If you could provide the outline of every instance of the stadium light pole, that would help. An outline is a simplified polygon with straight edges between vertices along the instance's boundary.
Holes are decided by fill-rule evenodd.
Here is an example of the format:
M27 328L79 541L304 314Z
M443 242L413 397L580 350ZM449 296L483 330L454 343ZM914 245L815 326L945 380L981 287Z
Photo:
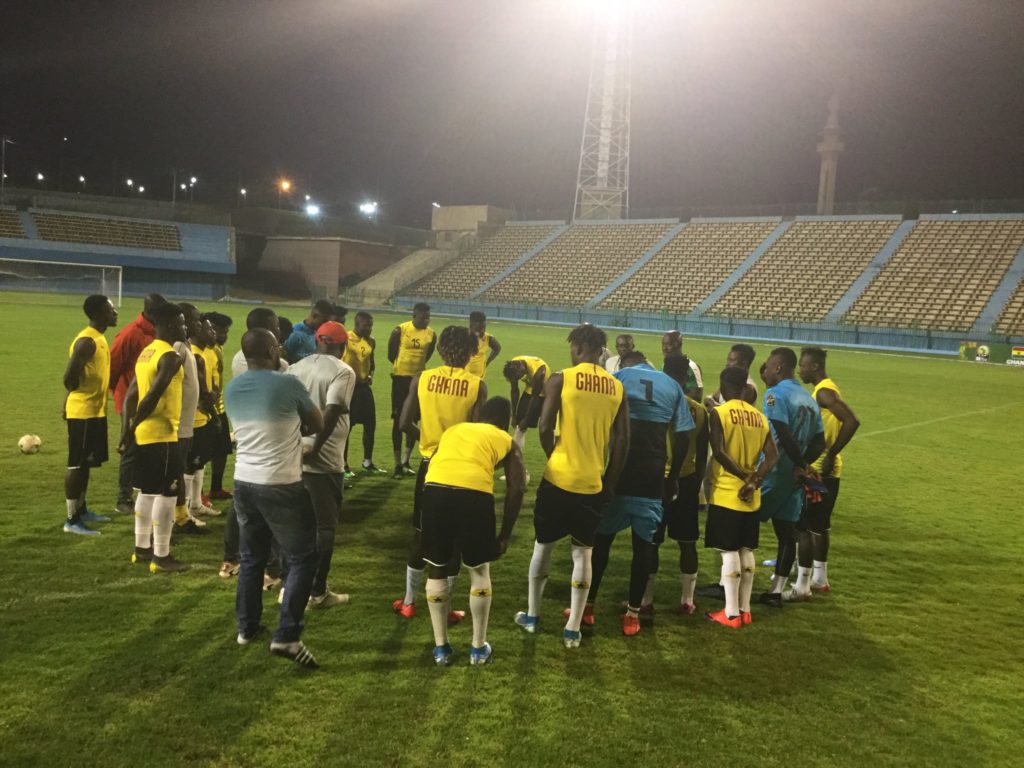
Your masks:
M3 204L5 192L6 181L7 177L6 170L6 147L10 140L8 136L4 135L0 137L0 204Z
M282 193L287 193L291 190L292 186L291 182L286 179L281 179L277 186L277 206L280 211L281 207L281 197Z

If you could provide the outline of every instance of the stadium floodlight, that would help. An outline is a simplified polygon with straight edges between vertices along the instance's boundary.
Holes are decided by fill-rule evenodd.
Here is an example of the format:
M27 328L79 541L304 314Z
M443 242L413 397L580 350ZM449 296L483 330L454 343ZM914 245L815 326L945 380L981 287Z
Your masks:
M240 193L243 197L246 196L247 192L246 187L245 189L244 187L240 189Z
M290 191L291 187L291 182L286 179L282 179L279 183L279 187L281 191L286 192Z
M433 203L432 201L432 207L436 208L440 208L442 207L438 202L434 201Z
M180 189L183 190L183 191L187 189L187 185L185 183L181 183L180 185Z
M305 208L306 214L311 217L315 217L319 215L321 211L319 206L314 203L309 203Z
M305 201L308 202L311 200L311 196L308 194L307 193L304 197Z
M138 187L138 191L140 194L145 192L145 187L141 185Z
M191 176L193 177L190 177L190 183L191 185L195 185L197 183L197 179L195 176Z
M134 186L134 182L132 178L127 178L126 181L126 185L130 188Z
M36 175L36 179L41 182L44 181L45 177L43 173L39 172Z
M952 209L951 213L954 214L958 214L958 209Z
M378 211L378 203L375 201L367 201L359 205L359 211L365 215L372 216Z
M83 174L78 177L79 182L83 184L86 182L86 179Z

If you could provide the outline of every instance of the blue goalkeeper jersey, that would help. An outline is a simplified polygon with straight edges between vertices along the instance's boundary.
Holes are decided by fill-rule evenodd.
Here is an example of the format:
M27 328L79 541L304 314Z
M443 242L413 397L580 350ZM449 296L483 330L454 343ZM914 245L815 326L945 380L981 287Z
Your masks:
M824 432L820 409L815 400L795 379L785 379L765 391L763 411L769 422L776 421L786 424L797 442L802 456L816 435ZM779 461L765 479L764 488L791 487L796 483L793 477L794 465L779 442L774 425L771 425L771 432L779 452Z

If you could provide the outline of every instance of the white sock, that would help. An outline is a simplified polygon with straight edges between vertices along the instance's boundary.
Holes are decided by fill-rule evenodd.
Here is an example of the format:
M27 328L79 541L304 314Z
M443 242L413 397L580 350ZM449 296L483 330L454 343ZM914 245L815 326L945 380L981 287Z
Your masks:
M185 507L191 512L193 505L192 503L193 499L193 487L194 475L190 474L184 474Z
M542 544L536 541L529 568L528 591L528 605L527 614L532 617L538 617L540 613L542 596L547 581L551 557L554 547L554 543Z
M157 497L155 495L139 493L135 501L135 547L143 549L148 549L152 547L153 522L152 516L153 504Z
M153 553L155 557L167 557L170 553L170 542L176 501L176 497L161 496L154 496L152 508L153 536Z
M436 647L447 644L447 621L449 601L448 584L446 579L432 579L428 578L426 582L426 595Z
M200 468L193 474L192 489L192 502L195 508L201 508L203 506L202 496L205 472L205 468Z
M403 602L406 606L414 603L417 594L423 581L424 569L414 569L407 566L406 585L406 593Z
M363 468L368 468L371 466L372 462L370 459L364 459L362 463Z
M807 594L810 590L810 586L811 568L798 566L798 574L796 582L793 588L795 593L802 594Z
M514 444L520 448L520 451L522 451L525 443L526 431L520 427L516 427L512 440Z
M579 632L580 628L582 617L592 578L592 548L574 545L572 547L573 570L571 584L570 614L566 625L566 629Z
M741 572L740 556L738 551L722 551L721 582L725 592L725 615L732 618L739 616L739 592Z
M66 499L67 517L67 521L70 522L74 520L78 517L78 499Z
M812 581L814 585L823 586L828 584L828 572L827 574L828 565L827 561L819 561L815 560L813 563L813 570Z
M472 645L477 648L482 648L486 642L486 634L492 598L491 582L488 562L474 568L469 568L471 583L469 603L473 625L473 634Z
M753 551L744 547L739 551L741 571L739 591L739 608L741 612L750 613L750 600L753 587L755 568L755 559Z
M778 576L777 574L772 583L772 593L782 594L788 582L788 576Z
M656 574L652 573L649 576L641 602L641 607L650 605L653 603L656 578Z
M694 605L694 595L698 577L698 573L689 574L681 573L682 591L681 600L681 604Z

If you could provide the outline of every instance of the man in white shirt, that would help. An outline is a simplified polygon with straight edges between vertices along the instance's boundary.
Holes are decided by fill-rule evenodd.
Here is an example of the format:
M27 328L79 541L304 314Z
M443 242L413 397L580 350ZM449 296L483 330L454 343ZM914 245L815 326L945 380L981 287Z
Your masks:
M725 368L738 367L747 372L747 383L741 398L749 404L754 405L757 399L758 393L757 385L749 374L750 369L756 356L755 350L751 345L743 343L733 344L728 354L725 364ZM705 400L706 407L710 409L725 403L720 391L716 390L714 394Z
M270 331L279 342L281 341L281 331L279 319L274 310L267 307L257 307L249 312L246 320L247 330L261 328ZM233 379L246 371L248 367L243 351L239 350L232 359L231 368ZM280 357L277 371L288 372L289 366L286 360Z
M331 563L344 486L344 450L350 428L349 411L356 378L354 370L342 360L348 337L345 326L333 321L326 321L315 330L317 346L314 353L301 359L289 368L289 374L299 379L307 389L314 404L323 413L324 427L316 436L303 438L304 450L302 481L310 497L317 522L317 542L318 564L309 602L311 608L325 608L349 603L349 595L333 593L328 587L327 578Z
M605 368L608 372L613 374L619 371L621 367L620 360L622 356L634 350L634 341L632 336L628 334L623 334L616 337L615 345L617 354L608 358L604 365Z
M686 396L698 402L703 402L704 396L701 369L691 356L687 356L689 361L690 376L684 389ZM673 330L664 334L661 341L663 355L664 359L676 355L683 355L683 340L679 330Z

